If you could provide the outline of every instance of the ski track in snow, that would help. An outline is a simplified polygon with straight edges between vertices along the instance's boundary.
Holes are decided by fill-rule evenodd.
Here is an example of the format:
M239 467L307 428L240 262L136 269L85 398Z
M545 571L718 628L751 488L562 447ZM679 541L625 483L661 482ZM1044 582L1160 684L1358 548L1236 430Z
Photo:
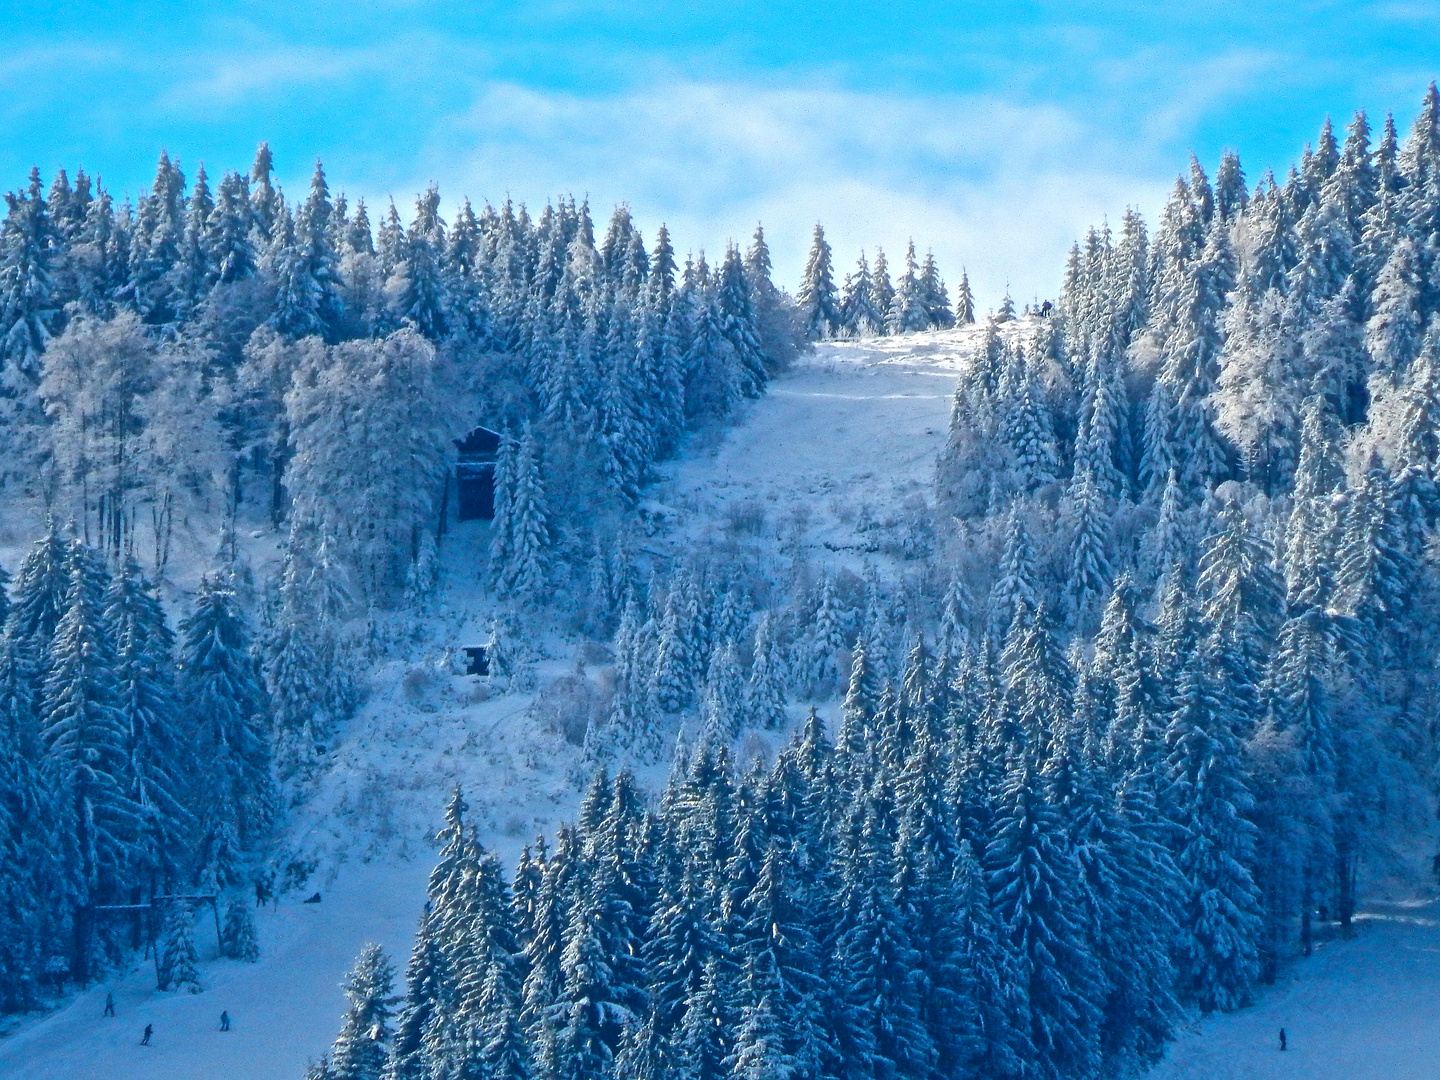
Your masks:
M299 1080L307 1063L329 1050L345 1004L338 984L364 942L380 942L396 963L399 992L433 857L432 834L452 786L462 783L482 840L511 867L522 843L574 815L579 797L569 777L577 751L528 715L529 693L476 698L467 679L435 672L441 649L481 641L490 607L475 578L483 556L483 525L458 527L444 548L446 596L404 649L409 655L376 668L370 701L337 740L332 766L287 821L284 847L319 859L315 880L256 917L263 957L254 965L218 960L210 922L196 923L204 993L157 993L149 961L76 996L61 1010L20 1021L0 1043L0 1079L57 1080ZM944 442L956 376L978 340L978 328L820 347L773 382L736 425L698 439L647 491L646 509L661 522L651 550L679 556L699 542L734 542L736 515L764 518L746 543L769 556L782 548L833 568L888 560L875 540L911 500L930 501L934 461ZM1329 943L1247 1010L1201 1021L1175 1043L1152 1075L1159 1080L1431 1078L1440 1074L1440 905L1380 907L1361 918L1355 940ZM551 635L534 671L539 685L573 668L572 646ZM664 764L640 772L652 789L663 781ZM115 994L118 1016L101 1019L106 991ZM138 1045L146 1022L156 1029L150 1047ZM1279 1053L1276 1034L1284 1026L1291 1050ZM231 1013L232 1031L217 1030L221 1010ZM317 888L324 900L315 906L299 902ZM887 573L904 573L904 563L891 560ZM1007 329L1026 335L1029 320Z

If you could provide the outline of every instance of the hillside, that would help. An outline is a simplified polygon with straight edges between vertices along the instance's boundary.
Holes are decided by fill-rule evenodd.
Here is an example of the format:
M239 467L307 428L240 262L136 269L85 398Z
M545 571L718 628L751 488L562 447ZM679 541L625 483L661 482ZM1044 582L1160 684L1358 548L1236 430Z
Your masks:
M538 694L581 669L591 681L605 678L605 655L555 625L527 643L516 686L486 699L472 679L450 674L445 650L483 639L495 610L476 580L488 525L458 528L443 549L442 590L429 611L370 672L371 698L338 739L329 767L289 818L276 858L302 857L316 863L314 878L258 918L263 954L255 966L211 959L203 966L201 995L156 993L149 965L93 988L56 1014L24 1022L0 1043L0 1071L45 1080L95 1074L122 1080L294 1079L331 1043L343 1003L337 984L363 942L378 941L400 962L408 954L434 849L429 840L449 791L459 783L470 802L481 840L511 866L523 843L576 814L584 755L531 708ZM721 550L780 572L798 562L832 571L881 562L888 577L907 569L884 541L897 530L896 509L932 497L934 460L944 444L955 379L977 343L974 329L872 342L823 344L776 381L738 423L696 442L647 490L645 555L662 565L696 550ZM1355 940L1325 943L1314 959L1295 966L1251 1008L1191 1025L1152 1075L1185 1080L1279 1077L1420 1077L1440 1053L1440 1016L1432 1006L1440 977L1440 921L1429 904L1383 904L1361 913ZM745 752L772 754L781 735L752 732ZM664 780L664 760L641 771L653 791ZM115 992L119 1018L99 1019L108 990ZM1290 1034L1291 1050L1282 1056L1273 1044L1280 1025ZM157 1028L152 1047L135 1045L145 1022ZM231 1033L215 1030L222 1008L234 1018ZM300 905L302 895L319 888L322 904ZM202 950L212 958L215 944L201 935Z
M369 673L370 700L341 734L326 771L291 815L272 859L282 863L293 855L316 864L315 877L258 918L263 958L253 966L218 960L205 965L202 995L157 993L149 964L88 991L55 1015L23 1021L0 1045L0 1071L61 1080L83 1071L124 1080L242 1076L259 1080L292 1080L330 1044L343 1003L337 984L364 941L379 941L398 959L408 955L434 850L430 841L449 791L462 786L484 842L510 864L523 844L576 813L581 752L529 711L537 690L574 672L576 636L552 630L526 645L525 686L481 701L473 679L451 674L445 651L484 640L495 609L477 580L488 524L459 525L443 548L442 592L425 617L405 627L392 652ZM737 426L719 429L666 467L648 493L653 534L646 543L662 559L700 543L732 542L736 508L763 508L764 523L741 534L764 560L790 559L799 548L818 565L858 565L877 556L867 516L929 495L936 455L944 443L956 373L973 347L974 328L861 343L823 344L774 383ZM112 986L120 1015L115 1022L97 1020ZM641 772L657 790L666 770L663 761ZM152 1047L135 1045L146 1022L157 1026ZM214 1030L222 1008L235 1019L229 1035ZM320 905L300 905L299 900L317 887L325 898ZM214 938L201 935L202 955L214 956Z
M1433 1076L1440 1053L1440 920L1433 900L1376 905L1357 919L1358 933L1354 940L1333 942L1290 972L1252 1008L1209 1019L1188 1031L1169 1048L1164 1062L1150 1074L1155 1080L1273 1080L1293 1077L1308 1080L1418 1080ZM1289 1048L1282 1054L1278 1048L1278 1031L1285 1028Z

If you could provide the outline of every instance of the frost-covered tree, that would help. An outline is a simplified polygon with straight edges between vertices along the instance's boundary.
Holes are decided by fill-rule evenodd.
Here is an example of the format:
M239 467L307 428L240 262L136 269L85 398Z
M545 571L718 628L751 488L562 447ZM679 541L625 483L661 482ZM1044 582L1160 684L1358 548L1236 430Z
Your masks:
M193 993L199 992L198 955L193 937L193 911L187 900L174 900L167 903L165 930L158 967L157 988L163 991L187 988Z
M1064 832L1064 820L1036 766L1018 754L1008 769L999 796L994 831L985 853L988 882L1003 939L1014 953L1037 1075L1052 1077L1094 1075L1098 1066L1097 1030L1100 1023L1101 972L1085 941L1081 870Z
M61 242L51 221L38 169L32 169L28 188L20 193L6 192L8 212L0 233L0 357L5 363L4 380L12 395L33 384L39 375L40 357L48 345L59 311L51 267Z
M932 273L933 282L928 287L923 278L916 256L913 240L908 245L904 271L896 281L894 293L886 313L886 325L888 333L899 334L927 329L931 326L932 306L938 303L938 273ZM927 296L927 290L937 293L935 297ZM948 315L948 299L945 307ZM933 272L933 261L930 265Z
M884 314L878 307L873 278L863 250L854 272L846 277L840 306L841 324L847 333L856 337L874 336L884 330Z
M1185 896L1180 918L1179 983L1181 990L1204 1010L1232 1009L1249 1001L1260 972L1258 956L1259 900L1251 869L1255 838L1254 827L1246 816L1254 803L1240 752L1240 726L1244 719L1234 711L1235 697L1217 645L1212 642L1185 661L1174 690L1175 707L1165 733L1168 758L1163 804L1175 830L1172 846L1177 867L1185 879Z
M813 340L833 337L842 320L833 273L831 250L821 225L816 222L811 249L797 299L807 336Z
M778 638L777 631L770 614L762 615L756 630L748 691L748 710L750 719L762 727L773 728L782 726L785 720L786 688L788 681L783 647Z
M273 795L270 774L271 748L266 726L264 690L251 648L252 635L233 588L223 576L203 577L191 613L180 625L180 686L196 735L198 759L205 764L201 781L205 794L203 845L214 852L228 834L243 844L259 839L273 816Z
M1002 639L1022 604L1033 607L1037 602L1032 553L1029 537L1019 510L1011 511L1006 528L1005 545L1000 565L1000 572L991 590L988 608L988 624L992 639Z
M221 940L223 954L227 957L249 963L257 962L261 953L250 904L242 896L231 900L227 906Z
M342 986L348 1002L341 1029L332 1048L330 1057L332 1073L336 1080L380 1080L388 1057L392 1009L398 999L393 995L394 967L378 945L370 944L363 948Z
M962 269L962 276L960 284L957 288L954 316L954 323L962 326L973 324L975 320L975 312L974 299L968 277L968 272Z
M545 586L550 546L549 518L550 514L540 462L538 444L533 430L527 427L515 448L504 477L505 491L497 500L495 534L503 540L504 561L497 571L496 583L502 593L533 603ZM501 479L497 466L497 488Z
M48 654L40 719L45 768L51 772L59 797L64 831L78 861L72 871L79 914L72 972L84 979L91 964L85 940L91 928L84 909L119 897L130 879L131 844L138 818L129 780L128 737L124 718L117 704L114 650L103 619L103 594L109 579L99 558L76 542L70 551L70 580L65 607Z
M1091 474L1086 470L1077 475L1072 485L1070 498L1074 529L1070 545L1070 562L1066 585L1066 599L1074 625L1081 628L1088 626L1095 616L1102 597L1109 594L1111 570L1107 552L1109 520L1103 500Z
M132 559L119 566L105 595L104 625L114 650L114 700L125 735L129 796L138 817L132 860L133 871L148 883L150 892L178 883L186 867L194 825L191 790L197 765L194 742L178 696L174 656L175 639L158 596Z
M1419 255L1414 241L1404 238L1395 245L1377 279L1370 301L1371 314L1365 326L1365 343L1375 365L1382 371L1400 373L1406 369L1418 350L1423 329L1422 315L1419 309L1421 298Z
M347 558L367 596L378 601L400 594L424 531L434 528L454 451L452 439L459 426L445 362L435 348L414 331L402 329L378 341L347 342L312 357L319 366L299 368L286 398L292 455L285 471L285 485L293 501L295 515L312 535L342 538Z

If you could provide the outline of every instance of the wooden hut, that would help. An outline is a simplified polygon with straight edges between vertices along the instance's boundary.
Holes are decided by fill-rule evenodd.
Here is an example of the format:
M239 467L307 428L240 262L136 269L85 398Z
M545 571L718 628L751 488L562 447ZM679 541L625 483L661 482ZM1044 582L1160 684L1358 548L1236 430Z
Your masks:
M495 470L501 437L499 433L484 427L476 427L456 442L457 452L457 517L460 521L480 519L492 520L495 512Z

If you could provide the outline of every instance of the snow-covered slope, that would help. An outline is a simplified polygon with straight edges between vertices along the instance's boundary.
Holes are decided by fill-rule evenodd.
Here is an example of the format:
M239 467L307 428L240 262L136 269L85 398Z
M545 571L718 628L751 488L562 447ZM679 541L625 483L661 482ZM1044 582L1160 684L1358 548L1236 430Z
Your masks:
M652 499L677 516L679 538L715 537L748 518L760 530L798 546L817 562L856 561L875 553L871 526L902 512L907 502L931 496L936 456L944 444L957 375L974 349L979 331L973 328L857 343L825 344L776 381L739 426L721 430L713 443L666 467ZM753 519L757 510L766 515L763 522Z
M576 811L579 750L531 709L536 694L599 654L553 630L523 641L524 670L511 689L491 696L446 668L445 651L484 640L493 610L478 582L487 526L472 522L457 529L445 546L445 594L424 619L396 621L390 655L371 672L371 700L335 743L330 767L290 815L276 852L313 859L318 867L304 894L320 889L323 903L304 906L293 891L257 919L263 954L258 964L205 963L202 995L157 993L149 965L80 996L54 1015L24 1021L0 1043L0 1077L126 1080L296 1080L333 1039L344 1002L337 985L364 941L379 941L404 969L433 852L429 839L450 789L462 785L483 841L511 864L521 845ZM971 329L872 342L823 345L772 384L737 424L696 440L647 493L648 548L660 557L681 556L707 545L743 544L763 560L798 554L813 564L851 567L892 559L881 540L909 502L930 499L934 460L944 441L956 373L968 359L978 331ZM1176 1045L1158 1075L1166 1078L1298 1076L1315 1077L1418 1076L1440 1053L1440 914L1432 908L1392 908L1368 914L1355 941L1330 944L1249 1011L1206 1021ZM1281 1025L1292 1035L1292 1050L1283 1056L1273 1049ZM107 988L115 992L118 1017L100 1019ZM156 1026L151 1047L137 1045L145 1023ZM222 1008L234 1019L232 1032L215 1030ZM641 778L658 784L663 763Z
M525 671L508 692L486 697L472 680L449 673L445 651L484 641L493 608L478 583L487 526L470 522L455 529L443 550L445 593L423 620L399 619L392 627L392 655L371 672L371 698L333 747L331 766L291 814L276 852L314 860L319 866L305 893L320 889L323 903L303 906L295 892L258 918L263 958L254 966L214 960L202 966L202 995L157 993L149 964L87 992L53 1015L21 1021L0 1043L0 1075L45 1078L294 1080L332 1041L344 1003L337 984L364 941L380 941L402 969L421 907L433 849L429 842L450 789L462 785L484 842L511 864L521 845L575 812L579 750L530 711L537 690L575 670L580 644L552 631L524 642ZM956 373L973 346L974 329L884 341L822 346L775 382L738 424L697 440L649 491L653 550L679 554L702 538L723 537L743 505L763 506L767 526L749 539L767 551L798 544L817 562L858 562L872 545L867 518L928 492L935 456L943 443ZM116 993L117 1019L100 1020L106 990ZM273 558L273 537L256 540L256 559ZM222 1008L235 1020L231 1033L215 1030ZM137 1045L146 1022L156 1025L151 1047ZM663 764L642 779L660 782Z
M1172 1045L1163 1063L1150 1074L1155 1080L1275 1080L1430 1080L1440 1071L1440 905L1428 903L1378 905L1358 919L1356 938L1332 942L1295 967L1253 1007L1202 1022ZM1289 1049L1279 1051L1278 1032L1285 1028Z
M255 965L215 959L201 966L204 993L157 993L153 968L148 962L77 997L64 1009L0 1041L0 1076L51 1080L300 1080L308 1060L320 1056L332 1038L344 1001L337 983L364 942L377 941L402 958L407 955L423 896L426 867L419 861L394 860L383 865L347 866L319 904L305 905L295 896L256 916L263 954ZM203 956L215 956L214 934L202 920L196 934ZM102 1018L106 992L115 994L116 1017ZM221 1010L231 1014L231 1031L218 1031ZM139 1045L146 1024L155 1027L150 1046Z

